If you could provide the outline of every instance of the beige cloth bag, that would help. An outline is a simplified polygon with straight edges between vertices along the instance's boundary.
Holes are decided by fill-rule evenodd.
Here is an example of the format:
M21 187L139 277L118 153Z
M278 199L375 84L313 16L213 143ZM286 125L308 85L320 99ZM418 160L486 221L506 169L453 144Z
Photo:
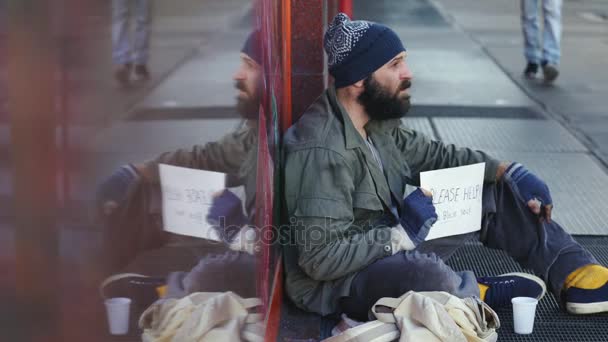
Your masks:
M411 291L398 298L380 298L372 308L373 313L378 320L366 323L325 340L327 342L343 342L366 341L382 342L387 341L414 342L420 341L479 342L483 341L495 342L498 336L496 330L501 326L498 317L492 309L479 299L472 297L462 299L445 292L417 292Z
M244 299L232 292L219 293L205 292L199 292L180 299L173 299L159 300L144 311L139 320L139 327L143 329L142 340L146 342L218 341L242 341L263 342L264 330L261 313L250 313L249 310L262 304L260 299L256 298Z

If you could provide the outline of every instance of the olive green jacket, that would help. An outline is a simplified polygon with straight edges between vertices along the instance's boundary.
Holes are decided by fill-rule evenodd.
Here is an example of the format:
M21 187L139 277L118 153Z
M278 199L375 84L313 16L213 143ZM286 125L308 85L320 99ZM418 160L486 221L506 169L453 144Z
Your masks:
M365 142L336 98L335 90L332 86L322 94L284 136L284 199L290 222L289 233L290 240L284 246L287 295L301 308L324 315L337 312L339 298L349 294L350 285L357 272L376 260L393 254L390 238L390 227L379 223L391 206L391 197L402 200L406 184L418 185L420 172L482 162L486 162L485 181L494 182L499 162L482 152L443 144L402 126L400 120L370 121L365 127L380 155L386 177Z

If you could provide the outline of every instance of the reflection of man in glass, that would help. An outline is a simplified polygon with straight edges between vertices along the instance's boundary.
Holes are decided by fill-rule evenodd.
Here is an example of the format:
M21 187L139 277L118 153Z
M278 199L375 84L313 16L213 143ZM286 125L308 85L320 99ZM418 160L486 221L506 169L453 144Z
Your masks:
M255 31L249 35L241 51L241 63L233 77L237 91L237 110L245 120L237 130L226 135L218 141L165 153L152 160L143 163L123 165L102 183L98 189L97 198L101 211L106 219L116 216L129 202L134 189L143 184L159 184L158 165L162 163L176 166L227 173L227 187L245 186L245 215L243 212L241 200L233 193L227 190L217 195L207 218L211 222L220 225L220 235L231 243L239 229L251 220L253 214L257 158L257 118L261 95L262 70L260 63L259 32ZM126 232L119 234L130 234Z

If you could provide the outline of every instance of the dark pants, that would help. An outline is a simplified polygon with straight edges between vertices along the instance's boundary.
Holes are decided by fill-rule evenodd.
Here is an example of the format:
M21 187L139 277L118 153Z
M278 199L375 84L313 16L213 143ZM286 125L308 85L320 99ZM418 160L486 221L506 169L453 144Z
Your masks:
M349 297L341 297L340 304L341 310L352 318L363 321L368 319L368 313L374 303L382 297L398 297L411 290L418 291L445 291L462 298L474 295L479 296L479 290L475 276L472 271L456 272L444 263L454 252L468 240L477 238L487 247L504 250L525 268L531 269L546 282L555 295L559 295L566 277L573 271L580 267L597 262L591 254L583 248L556 222L541 223L525 204L518 200L509 185L503 182L484 185L482 217L482 229L478 232L423 242L415 251L403 251L391 256L378 260L358 272L352 283Z

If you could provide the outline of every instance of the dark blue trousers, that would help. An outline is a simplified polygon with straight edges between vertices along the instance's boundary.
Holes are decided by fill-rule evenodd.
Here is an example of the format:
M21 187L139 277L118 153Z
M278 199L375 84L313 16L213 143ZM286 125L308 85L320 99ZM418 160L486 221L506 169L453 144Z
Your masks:
M423 242L416 250L400 252L392 256L378 260L358 272L351 285L350 296L339 299L341 310L352 318L364 321L368 319L368 313L372 305L381 297L398 297L411 290L418 291L445 291L462 298L473 295L480 296L476 278L472 271L456 272L444 263L457 249L470 239L479 239L485 246L505 251L525 268L531 269L547 283L549 288L558 296L568 275L577 268L597 262L595 258L581 246L556 222L542 222L517 198L508 184L503 181L484 185L481 231Z

